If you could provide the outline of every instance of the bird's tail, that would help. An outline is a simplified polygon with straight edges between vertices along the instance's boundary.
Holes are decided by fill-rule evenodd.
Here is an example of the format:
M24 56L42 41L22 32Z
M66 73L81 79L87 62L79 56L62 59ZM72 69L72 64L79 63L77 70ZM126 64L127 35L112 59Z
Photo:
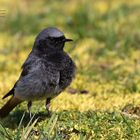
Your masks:
M6 117L9 113L11 111L19 104L23 101L19 99L13 96L14 97L11 97L8 101L0 110L0 118L2 118Z

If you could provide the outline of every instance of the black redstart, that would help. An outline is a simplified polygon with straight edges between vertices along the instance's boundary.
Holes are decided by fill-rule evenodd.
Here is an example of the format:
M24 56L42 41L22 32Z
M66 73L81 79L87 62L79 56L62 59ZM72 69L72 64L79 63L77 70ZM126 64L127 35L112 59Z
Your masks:
M74 63L70 57L64 50L64 48L65 42L72 41L72 39L67 39L61 31L56 28L52 27L49 27L40 32L38 36L37 36L32 50L23 65L21 74L19 78L12 89L3 97L3 99L9 96L12 96L9 100L0 110L0 117L2 118L7 116L11 110L15 107L20 103L24 101L28 101L28 108L30 112L30 110L32 103L32 101L46 99L46 109L49 110L49 107L51 99L55 97L61 93L67 86L69 86L73 79L75 75L75 71L76 67Z

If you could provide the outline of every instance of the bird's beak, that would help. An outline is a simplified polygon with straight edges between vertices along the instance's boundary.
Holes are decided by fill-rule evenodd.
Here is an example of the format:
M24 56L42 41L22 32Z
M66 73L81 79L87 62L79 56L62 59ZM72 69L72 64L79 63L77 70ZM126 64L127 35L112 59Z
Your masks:
M69 42L74 40L71 39L67 39L67 38L63 41L65 42Z

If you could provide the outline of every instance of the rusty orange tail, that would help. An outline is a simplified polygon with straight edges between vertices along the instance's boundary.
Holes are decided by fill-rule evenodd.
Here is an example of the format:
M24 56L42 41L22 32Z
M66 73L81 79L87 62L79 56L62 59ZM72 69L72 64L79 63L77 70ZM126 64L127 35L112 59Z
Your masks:
M19 99L13 96L14 97L11 97L8 101L0 110L0 118L2 118L6 117L9 113L11 111L19 104L23 101Z

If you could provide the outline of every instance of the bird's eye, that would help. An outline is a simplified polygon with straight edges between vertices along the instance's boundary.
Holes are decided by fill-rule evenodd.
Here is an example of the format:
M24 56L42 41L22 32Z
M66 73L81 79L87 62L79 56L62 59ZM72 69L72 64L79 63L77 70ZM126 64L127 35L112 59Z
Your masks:
M39 44L40 46L44 46L46 43L46 41L42 39L43 40L39 40Z
M49 39L52 43L54 40L54 38L50 37L49 38Z

